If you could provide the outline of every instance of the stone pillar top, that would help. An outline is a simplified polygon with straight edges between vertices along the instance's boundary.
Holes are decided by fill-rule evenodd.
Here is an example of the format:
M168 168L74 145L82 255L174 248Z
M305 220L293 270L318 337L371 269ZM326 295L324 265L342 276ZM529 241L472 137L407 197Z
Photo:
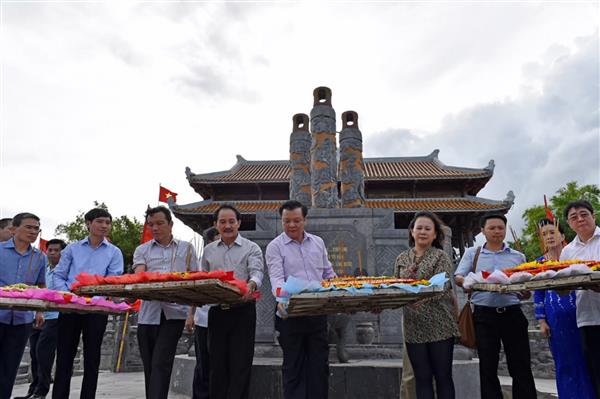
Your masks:
M322 86L314 89L313 93L314 101L314 106L322 105L326 105L331 106L331 101L332 93L331 89L327 87Z
M342 115L342 124L343 124L342 128L344 129L349 128L353 128L358 129L358 116L357 112L353 111L345 111Z
M309 119L308 115L302 113L298 113L293 116L293 131L308 131L309 129Z

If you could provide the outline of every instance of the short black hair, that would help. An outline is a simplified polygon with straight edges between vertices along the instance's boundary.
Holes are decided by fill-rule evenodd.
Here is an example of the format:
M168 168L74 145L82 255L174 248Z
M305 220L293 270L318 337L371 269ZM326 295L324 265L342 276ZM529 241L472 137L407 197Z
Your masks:
M487 221L491 219L498 219L502 220L506 228L507 223L507 219L503 214L499 213L488 213L481 217L480 222L480 228L484 228Z
M31 213L27 212L23 212L16 215L12 218L12 224L15 228L16 227L20 226L24 219L33 219L39 222L40 222L40 218L37 216Z
M431 212L425 211L421 211L416 213L411 221L408 226L409 230L413 230L415 224L417 219L423 217L430 219L434 225L434 230L436 234L436 237L432 243L432 246L439 249L443 249L443 243L445 236L441 227L443 223L439 217L435 214ZM409 234L409 246L414 248L415 242L412 234Z
M240 221L241 219L241 214L233 205L229 204L221 204L214 213L213 216L213 220L215 223L218 219L219 213L222 210L227 209L231 210L235 213L236 217L236 220Z
M216 229L217 228L213 226L208 228L203 232L203 237L205 244L212 243L215 239L215 237L219 235L219 231Z
M537 224L539 228L540 228L547 225L554 225L554 222L547 218L543 218L539 220ZM557 225L560 233L564 235L565 233L563 226L560 224Z
M574 209L579 209L583 208L588 210L591 214L595 214L594 210L590 202L586 200L577 200L569 202L566 206L564 211L564 215L565 219L568 219L568 214L571 209L576 208Z
M158 206L153 208L149 208L146 210L145 217L147 221L148 217L154 215L158 213L162 213L164 214L166 219L169 223L172 222L172 215L169 209L164 206L160 205Z
M1 219L0 220L0 229L3 229L11 225L12 223L12 218L3 218Z
M60 239L57 239L56 238L49 240L46 244L46 248L47 248L51 245L57 245L57 244L61 246L61 250L66 248L67 245L66 242Z
M302 209L302 216L306 218L308 212L308 208L305 205L298 201L294 200L289 200L285 202L280 206L279 211L280 216L282 216L283 211L286 210L291 211L300 208Z
M84 215L84 218L86 222L92 222L94 219L104 217L108 217L111 221L112 223L112 217L110 213L105 209L101 208L93 208Z

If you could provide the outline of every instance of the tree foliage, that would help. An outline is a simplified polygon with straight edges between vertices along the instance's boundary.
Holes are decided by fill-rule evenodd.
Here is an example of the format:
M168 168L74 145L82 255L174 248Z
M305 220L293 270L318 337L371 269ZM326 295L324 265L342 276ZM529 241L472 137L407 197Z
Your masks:
M132 219L124 215L117 217L113 216L112 227L108 239L115 245L120 248L123 254L125 265L131 265L135 248L139 245L143 227L142 223L134 217ZM73 221L58 225L55 230L56 235L64 238L69 242L80 240L88 236L88 230L86 226L84 217L85 211L80 211ZM106 204L94 201L94 207L102 208L108 210Z
M596 212L596 224L600 226L600 188L596 185L587 185L579 186L576 181L571 181L557 191L553 196L549 198L549 207L565 231L566 240L570 241L575 237L575 233L570 229L564 216L563 212L567 204L571 201L582 199L589 201L592 205ZM525 226L519 239L519 242L528 260L534 259L542 254L542 251L536 228L536 223L546 215L543 205L531 207L525 210L522 215L525 222Z

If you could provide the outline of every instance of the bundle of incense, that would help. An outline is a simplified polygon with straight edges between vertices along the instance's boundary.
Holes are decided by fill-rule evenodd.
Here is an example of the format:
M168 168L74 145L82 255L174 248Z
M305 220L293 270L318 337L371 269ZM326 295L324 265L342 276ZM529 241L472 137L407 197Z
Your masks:
M360 276L356 277L339 277L322 281L321 285L325 288L328 288L334 286L338 288L351 287L361 288L364 284L369 284L375 286L396 284L419 285L429 285L429 281L427 280L404 279L392 277L380 276Z

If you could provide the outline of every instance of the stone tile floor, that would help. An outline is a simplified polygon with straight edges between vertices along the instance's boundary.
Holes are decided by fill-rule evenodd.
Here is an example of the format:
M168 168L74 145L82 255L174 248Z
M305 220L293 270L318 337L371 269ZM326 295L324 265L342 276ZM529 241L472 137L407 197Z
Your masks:
M99 376L98 386L96 398L127 399L142 399L145 397L144 388L144 376L142 372L124 373L101 372ZM80 393L80 388L82 380L82 376L76 376L72 378L71 387L71 398L78 398ZM29 384L21 384L14 387L12 396L21 396L26 394L28 389ZM173 393L169 393L169 399L190 399L186 396ZM49 394L46 398L50 398Z

